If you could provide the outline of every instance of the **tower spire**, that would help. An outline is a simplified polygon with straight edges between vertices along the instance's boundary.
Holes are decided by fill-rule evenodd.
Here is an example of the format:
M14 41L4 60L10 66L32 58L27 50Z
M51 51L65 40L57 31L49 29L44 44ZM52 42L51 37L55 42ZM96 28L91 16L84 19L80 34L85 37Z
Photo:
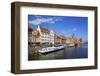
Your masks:
M41 31L40 26L39 24L37 29L41 35Z
M38 29L40 29L40 26L38 24Z

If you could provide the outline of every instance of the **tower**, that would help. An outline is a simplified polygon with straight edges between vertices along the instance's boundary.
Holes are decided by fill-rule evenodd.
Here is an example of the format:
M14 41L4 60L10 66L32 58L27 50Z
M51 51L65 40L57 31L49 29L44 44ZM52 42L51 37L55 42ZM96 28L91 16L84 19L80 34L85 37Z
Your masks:
M37 29L41 35L41 30L39 24Z

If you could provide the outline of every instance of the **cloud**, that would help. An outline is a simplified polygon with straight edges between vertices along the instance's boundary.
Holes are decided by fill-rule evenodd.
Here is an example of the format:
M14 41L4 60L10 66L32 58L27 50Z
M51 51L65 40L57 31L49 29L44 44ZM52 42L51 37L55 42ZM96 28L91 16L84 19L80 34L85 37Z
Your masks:
M73 32L78 31L76 30L78 29L74 28L70 30Z
M49 18L42 18L40 17L34 20L29 21L29 24L35 25L39 25L43 23L55 23L57 21L61 21L61 19Z
M51 18L40 18L33 20L29 21L29 24L38 25L39 25L46 22L47 23L54 23L53 19Z
M58 17L60 18L56 18L56 21L61 21L65 18L63 17Z
M70 29L66 32L69 33L76 32L77 30L77 28L73 28L71 29Z
M33 16L37 18L42 18L42 16L36 15Z

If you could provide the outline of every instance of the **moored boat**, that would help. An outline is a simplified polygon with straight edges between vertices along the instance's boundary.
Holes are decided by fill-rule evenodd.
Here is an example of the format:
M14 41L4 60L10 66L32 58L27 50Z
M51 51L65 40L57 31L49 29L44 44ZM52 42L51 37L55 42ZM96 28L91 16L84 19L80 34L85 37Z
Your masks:
M42 48L41 50L37 51L42 54L46 54L51 53L57 51L63 50L65 48L62 46L58 47L52 47Z
M76 45L73 43L71 43L66 46L70 47L74 47Z

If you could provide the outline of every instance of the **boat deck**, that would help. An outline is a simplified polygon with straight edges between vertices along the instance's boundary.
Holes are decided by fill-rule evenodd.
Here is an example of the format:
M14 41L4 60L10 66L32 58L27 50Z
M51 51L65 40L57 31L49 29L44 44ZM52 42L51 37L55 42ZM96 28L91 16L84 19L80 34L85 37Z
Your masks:
M52 47L42 48L42 50L39 50L39 53L45 54L57 51L64 49L64 47L62 46L58 47Z

